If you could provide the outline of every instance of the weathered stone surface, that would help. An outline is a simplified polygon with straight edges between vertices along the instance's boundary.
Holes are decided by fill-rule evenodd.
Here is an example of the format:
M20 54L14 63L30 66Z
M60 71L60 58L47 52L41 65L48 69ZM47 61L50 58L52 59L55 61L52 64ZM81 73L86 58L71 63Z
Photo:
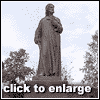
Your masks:
M52 11L50 10L51 11L46 10L46 16L40 20L38 27L35 32L34 42L39 46L40 55L39 60L38 68L37 72L38 76L40 74L50 75L51 73L51 75L55 74L55 76L60 76L61 74L61 41L60 41L61 39L60 34L62 33L63 29L60 19L52 15L54 14L50 12ZM46 5L50 8L49 9L52 9L51 7L53 7L53 11L54 10L54 6L55 5L51 4Z
M55 86L62 86L62 88L64 83L66 86L73 86L71 87L75 86L79 86L77 85L72 85L68 84L68 83L67 81L63 81L61 80L57 77L42 77L44 76L40 77L42 76L38 77L37 76L33 78L35 80L28 82L28 81L24 84L27 84L27 86L30 86L30 93L24 93L23 96L23 98L97 98L98 96L98 89L94 89L93 87L91 93L84 93L83 95L79 95L78 92L71 92L73 93L69 92L67 92L63 93L65 92L60 92L56 93L56 92L53 93L49 92L48 88L51 86L57 87ZM45 87L45 92L41 93L42 92L35 92L34 89L34 85L36 85L37 83L38 87L43 86ZM17 94L21 94L22 96L22 93L21 93L16 94L18 93L4 93L3 91L3 97L7 98L11 97L10 98L14 96L14 94L19 95ZM82 86L82 85L83 84L79 85ZM20 98L18 97L17 97L15 98Z
M62 81L60 77L56 76L34 76L33 79L33 81L37 80L44 81L52 81L50 82L57 81Z

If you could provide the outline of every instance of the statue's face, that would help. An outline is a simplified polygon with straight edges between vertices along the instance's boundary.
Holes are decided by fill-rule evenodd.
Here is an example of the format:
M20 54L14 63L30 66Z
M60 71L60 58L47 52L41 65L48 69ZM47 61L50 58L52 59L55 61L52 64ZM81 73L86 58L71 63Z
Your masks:
M52 4L48 4L46 7L46 11L48 11L52 13L54 13L54 6Z
M53 13L54 13L54 6L52 5L49 6L49 11Z

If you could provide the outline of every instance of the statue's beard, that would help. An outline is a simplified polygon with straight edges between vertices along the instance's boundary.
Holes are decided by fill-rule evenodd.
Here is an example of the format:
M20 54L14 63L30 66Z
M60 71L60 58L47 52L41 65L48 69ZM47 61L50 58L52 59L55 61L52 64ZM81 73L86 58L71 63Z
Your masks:
M46 11L46 16L53 15L54 11L50 12L52 11Z
M53 13L54 13L54 10L51 10L48 12Z

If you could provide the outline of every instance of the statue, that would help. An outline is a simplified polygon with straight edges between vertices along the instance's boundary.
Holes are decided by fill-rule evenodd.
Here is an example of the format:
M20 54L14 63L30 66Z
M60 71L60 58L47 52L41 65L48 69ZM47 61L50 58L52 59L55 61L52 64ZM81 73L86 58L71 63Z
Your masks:
M37 45L38 44L40 52L40 55L38 67L37 75L48 76L60 76L61 74L61 57L60 42L60 34L61 34L63 30L62 25L59 18L58 18L54 16L53 17L54 9L54 5L52 4L48 4L46 7L46 16L40 20L38 27L35 32L35 36L34 41Z

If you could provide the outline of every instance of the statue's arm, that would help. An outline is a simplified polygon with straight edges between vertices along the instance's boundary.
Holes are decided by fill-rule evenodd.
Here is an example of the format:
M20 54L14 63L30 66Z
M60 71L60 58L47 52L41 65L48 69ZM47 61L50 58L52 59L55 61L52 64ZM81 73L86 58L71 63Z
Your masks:
M55 17L52 21L53 26L55 27L55 31L60 34L62 33L63 29L62 25L60 21L60 19Z
M38 27L35 32L35 35L34 42L37 44L41 42L41 37L42 33L41 35L42 31L42 26L41 19L38 26Z

